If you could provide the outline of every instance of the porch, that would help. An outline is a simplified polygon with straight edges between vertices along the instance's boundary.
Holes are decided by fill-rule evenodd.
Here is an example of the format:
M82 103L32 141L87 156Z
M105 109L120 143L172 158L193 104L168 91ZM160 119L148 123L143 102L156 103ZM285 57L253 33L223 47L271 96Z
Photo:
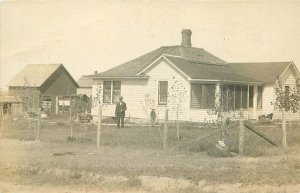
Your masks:
M245 119L257 119L259 111L262 111L263 105L263 86L261 85L248 84L226 83L219 82L215 83L192 82L190 86L190 121L203 121L213 118L209 115L209 111L214 109L220 111L225 112L233 116L238 116L239 111L242 107L245 112Z

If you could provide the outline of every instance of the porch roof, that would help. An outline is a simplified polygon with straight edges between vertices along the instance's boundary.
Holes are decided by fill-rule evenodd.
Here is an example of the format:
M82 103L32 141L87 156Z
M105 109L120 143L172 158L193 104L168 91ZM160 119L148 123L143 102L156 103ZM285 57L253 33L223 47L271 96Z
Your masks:
M261 62L257 63L228 63L234 73L239 73L240 75L252 77L262 82L267 83L274 83L277 79L292 62Z
M183 58L174 56L165 55L166 58L173 64L187 75L192 80L206 80L232 82L237 82L258 83L262 83L259 80L245 76L239 74L232 71L229 65L217 65L209 64L192 60L187 60Z

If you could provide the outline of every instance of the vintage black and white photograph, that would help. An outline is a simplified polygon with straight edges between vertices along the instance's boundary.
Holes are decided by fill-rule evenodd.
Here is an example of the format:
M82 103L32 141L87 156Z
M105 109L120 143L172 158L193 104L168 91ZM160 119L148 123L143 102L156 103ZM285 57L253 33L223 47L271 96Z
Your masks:
M52 0L2 0L0 11L0 187L0 193L296 193L300 192L300 1L152 1Z

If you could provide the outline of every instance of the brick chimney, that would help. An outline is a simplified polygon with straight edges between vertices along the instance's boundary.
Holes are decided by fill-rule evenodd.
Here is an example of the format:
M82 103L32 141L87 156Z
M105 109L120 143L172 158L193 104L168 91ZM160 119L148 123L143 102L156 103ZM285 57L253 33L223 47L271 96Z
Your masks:
M190 29L183 29L181 33L182 35L182 39L181 46L190 47L192 46L191 42L191 38L192 32Z

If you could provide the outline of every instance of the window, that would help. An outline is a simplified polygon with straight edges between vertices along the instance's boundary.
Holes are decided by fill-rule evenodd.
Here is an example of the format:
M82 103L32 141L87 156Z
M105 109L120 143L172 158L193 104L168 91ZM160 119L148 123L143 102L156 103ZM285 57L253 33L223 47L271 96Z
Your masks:
M250 95L248 92L248 85L221 85L221 96L220 100L222 107L224 111L228 111L236 109L244 108L248 108L248 103ZM213 108L215 105L215 84L192 84L191 87L191 108L195 108L206 109ZM251 99L253 96L253 87L251 87L252 91L252 95ZM252 107L253 105L253 98L252 100Z
M241 108L248 108L248 86L244 85L240 86L241 85L224 85L221 87L222 93L222 104L224 108L224 110L228 110L226 111L237 109L237 110Z
M289 96L290 91L290 87L289 86L285 86L285 95L288 96Z
M58 102L58 111L62 112L67 111L69 111L70 107L70 98L68 97L59 97Z
M213 84L194 84L192 85L191 86L191 108L197 108L204 109L213 108L215 105L215 85Z
M201 108L202 100L201 102L202 96L202 85L191 85L191 107L194 108Z
M241 86L235 86L235 109L240 109L242 107L241 104L242 100L241 99L242 89L241 91Z
M166 81L159 81L158 90L158 104L161 105L165 105L167 104L168 92L168 82Z
M247 101L248 97L248 86L242 86L242 108L246 109L247 107L248 109L248 99Z
M111 81L104 81L103 84L103 102L106 103L111 103Z
M121 95L121 82L119 81L113 81L113 95L112 93L113 97L113 103L115 103L119 102L119 98Z
M119 97L121 96L121 81L104 81L103 84L103 102L106 103L115 103L119 101Z
M258 86L257 89L257 93L258 91L257 96L257 107L258 109L262 109L262 97L263 87L262 86Z
M223 108L223 110L229 112L227 111L233 110L234 106L234 86L230 85L222 85L221 88L222 93L221 96L221 104Z

